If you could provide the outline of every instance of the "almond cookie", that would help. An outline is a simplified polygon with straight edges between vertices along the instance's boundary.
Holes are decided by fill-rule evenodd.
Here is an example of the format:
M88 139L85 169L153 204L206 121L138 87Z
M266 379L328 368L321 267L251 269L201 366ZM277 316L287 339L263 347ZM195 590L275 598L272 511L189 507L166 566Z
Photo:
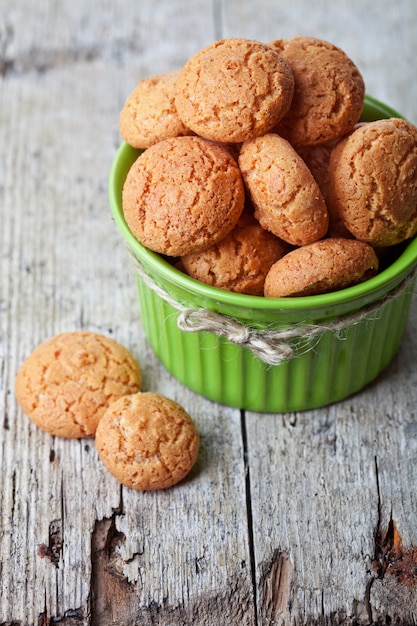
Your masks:
M330 157L338 141L330 143L312 146L301 146L297 148L297 152L301 156L313 175L319 187L327 207L329 218L329 227L328 232L329 236L333 237L352 238L353 236L345 227L339 215L333 210L333 206L327 202L327 189L328 185Z
M261 227L259 223L249 212L245 211L232 231L218 243L205 250L182 257L181 261L183 268L187 274L204 283L222 289L238 293L262 296L264 283L266 275L273 263L289 251L289 247L275 236Z
M358 127L335 147L330 158L327 201L331 214L338 217L354 237L378 247L391 246L410 238L417 232L417 128L406 120L392 118L367 123Z
M199 446L199 438L192 418L179 404L159 394L149 392L143 393L139 393L121 398L110 406L101 420L97 429L95 442L101 460L110 473L121 483L136 490L154 490L168 488L182 480L189 472L197 459Z
M378 269L378 259L372 247L364 242L351 239L335 238L329 238L294 250L290 252L272 266L266 278L264 292L265 297L294 297L314 295L335 291L361 282L375 275Z
M312 173L319 187L324 199L326 198L328 171L331 154L336 142L331 142L329 143L311 146L298 146L296 150Z
M179 72L176 87L175 104L179 115L186 126L202 137L221 142L242 142L249 138L262 135L270 130L288 111L292 100L294 85L294 77L288 65L280 55L267 45L256 41L238 38L230 38L217 41L201 50L191 57Z
M177 77L177 72L168 72L141 80L135 88L129 95L120 113L119 122L120 132L123 139L132 146L139 149L145 149L159 141L170 137L188 135L193 134L183 123L179 117L175 108L174 97L175 82Z
M138 392L141 385L141 369L134 357L126 348L108 337L87 331L61 333L47 340L38 346L24 361L17 374L15 384L16 397L22 409L35 424L50 434L67 438L79 438L93 436L99 421L110 403L122 396Z
M314 145L329 142L352 130L362 113L365 90L364 81L357 67L344 51L329 42L309 37L295 37L291 39L280 39L270 42L271 47L282 55L292 69L295 81L294 95L290 110L274 131L288 139L293 146Z
M299 246L306 245L320 239L328 232L328 211L318 185L308 167L288 141L274 133L270 133L261 137L250 140L244 143L240 151L239 164L245 185L255 207L255 216L259 221L261 226L289 244Z
M244 204L244 186L237 163L227 149L196 136L172 138L159 142L142 153L131 167L123 187L122 202L125 219L133 234L143 245L156 252L171 256L179 256L203 249L219 241L231 231L241 215Z

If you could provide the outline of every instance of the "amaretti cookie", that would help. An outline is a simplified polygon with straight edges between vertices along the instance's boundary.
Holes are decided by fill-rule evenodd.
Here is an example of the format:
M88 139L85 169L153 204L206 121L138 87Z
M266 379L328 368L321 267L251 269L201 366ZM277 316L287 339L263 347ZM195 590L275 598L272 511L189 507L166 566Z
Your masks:
M298 146L296 150L306 164L313 175L319 187L324 199L326 199L328 172L330 157L336 142L331 142L329 143L311 146Z
M99 421L110 404L121 396L138 392L141 386L141 368L129 350L111 338L95 333L86 331L60 333L39 345L25 360L18 371L15 382L16 397L23 410L35 424L50 434L67 438L79 438L93 436Z
M110 473L121 483L136 490L154 490L167 488L176 484L188 474L197 459L199 446L199 437L193 420L182 406L160 394L148 392L144 393L139 393L119 399L108 408L97 429L95 442L101 460Z
M333 210L333 206L327 202L327 192L329 172L330 157L338 141L329 143L311 146L301 146L297 148L297 153L301 156L313 175L319 187L327 207L329 219L329 223L328 234L332 237L336 237L353 238L353 235L346 228L337 212Z
M145 149L161 140L171 137L193 134L184 124L178 116L174 101L177 72L167 72L140 80L138 84L129 95L120 113L119 124L121 136L129 145L139 149Z
M294 77L288 64L278 53L264 43L240 38L230 38L217 41L200 50L187 61L180 71L176 84L175 104L179 115L186 126L202 137L221 142L242 142L248 138L261 135L269 131L287 112L291 104L294 88Z
M354 237L378 247L391 246L411 237L417 232L417 128L411 123L401 119L393 118L374 121L357 127L348 137L339 142L333 151L330 159L329 168L327 202L331 213L339 217L343 224Z
M244 294L262 296L264 283L266 275L273 263L289 251L290 247L262 227L249 211L244 211L234 229L218 243L205 250L182 257L181 261L183 269L192 277L206 284L222 289Z
M306 245L320 239L326 235L328 227L328 214L326 205L317 183L308 167L288 141L273 132L243 143L239 157L239 165L245 184L255 208L255 216L259 221L261 226L289 244L297 246Z
M378 259L373 249L369 244L352 239L334 238L328 238L294 250L290 252L272 266L265 280L264 293L265 297L294 297L316 295L338 290L359 283L373 276L378 271Z
M158 142L140 155L130 168L123 187L122 203L125 219L133 234L140 242L155 252L171 256L179 256L203 249L218 242L232 230L242 213L245 195L243 182L237 163L228 150L214 143L197 136L173 138Z
M365 91L363 77L355 64L344 51L329 42L310 37L296 37L289 39L280 39L270 42L271 47L283 56L293 71L295 83L294 95L289 112L279 124L273 130L288 139L293 146L314 145L329 142L352 130L362 113Z

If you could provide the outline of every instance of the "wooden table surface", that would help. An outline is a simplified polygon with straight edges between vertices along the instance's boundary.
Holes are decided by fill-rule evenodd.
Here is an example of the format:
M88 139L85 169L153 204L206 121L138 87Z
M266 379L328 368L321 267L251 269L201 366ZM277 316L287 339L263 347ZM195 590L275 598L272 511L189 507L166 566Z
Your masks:
M0 626L90 625L94 626L203 625L224 626L417 624L417 501L417 320L417 303L414 298L404 341L394 361L375 383L351 398L327 408L295 414L256 414L218 405L186 389L163 369L147 344L140 322L135 285L124 246L110 213L106 178L119 141L118 112L139 78L180 67L194 52L216 39L234 35L263 41L306 34L329 40L344 49L362 71L368 93L392 106L417 124L417 3L412 0L315 0L227 0L40 0L0 0L0 274L0 461ZM131 348L144 370L144 389L160 392L180 402L194 418L201 436L201 451L189 479L175 488L158 492L138 492L120 487L99 462L93 440L62 440L39 431L19 409L14 394L14 377L21 362L41 341L62 331L85 329L105 333Z

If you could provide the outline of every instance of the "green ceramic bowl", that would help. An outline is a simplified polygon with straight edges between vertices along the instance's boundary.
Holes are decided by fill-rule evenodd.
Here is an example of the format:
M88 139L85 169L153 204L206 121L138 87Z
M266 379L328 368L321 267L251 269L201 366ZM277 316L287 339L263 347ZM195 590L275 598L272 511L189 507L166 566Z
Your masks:
M149 343L164 366L181 382L196 392L214 401L234 407L261 412L286 412L317 408L343 399L360 390L378 376L388 365L400 346L408 316L417 262L417 237L405 243L375 277L355 286L327 294L294 298L267 298L237 294L210 287L191 278L175 268L165 259L142 246L131 233L124 219L121 200L122 187L128 171L140 152L123 143L114 158L109 179L109 197L113 216L137 266L137 283L142 324ZM387 106L366 95L362 121L402 116ZM266 343L266 356L261 350Z

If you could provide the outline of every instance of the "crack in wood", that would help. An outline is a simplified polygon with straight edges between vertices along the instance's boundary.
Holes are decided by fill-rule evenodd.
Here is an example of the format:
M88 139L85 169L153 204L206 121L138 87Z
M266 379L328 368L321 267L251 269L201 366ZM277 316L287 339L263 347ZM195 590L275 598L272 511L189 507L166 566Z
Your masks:
M0 75L4 77L11 75L20 75L35 72L41 74L50 70L82 62L90 62L95 60L100 55L96 48L92 47L90 48L71 48L59 50L49 50L37 48L32 48L21 54L17 57L7 57L5 53L0 57Z
M260 591L259 604L259 624L264 626L382 626L391 622L379 615L377 621L373 621L370 616L367 601L354 601L350 612L343 608L338 610L329 612L326 602L326 589L321 589L321 609L318 615L308 615L302 609L296 596L297 587L296 576L288 554L277 549L269 561L260 565L260 577L258 587Z
M140 47L137 41L131 40L117 40L110 42L108 50L94 46L88 46L81 44L73 47L58 49L47 49L39 47L32 47L22 52L17 56L13 57L7 55L7 49L0 50L0 76L4 78L11 75L16 76L24 75L33 72L39 74L43 74L49 71L82 63L90 63L106 56L120 62L120 60L126 53L135 52L140 52Z
M385 532L378 531L377 535L376 552L375 558L373 562L373 568L379 578L383 578L388 574L395 576L399 583L409 586L417 586L417 548L413 547L409 549L404 548L400 534L394 521L391 516L388 526Z
M269 625L278 624L286 611L291 611L291 586L293 574L293 567L287 554L279 550L275 550L271 559L268 563L262 564L259 584L260 596L259 600L260 624L268 624Z
M49 523L48 544L43 543L38 546L37 555L42 558L44 558L53 564L58 568L60 560L62 548L62 533L61 520L54 520Z
M85 612L82 608L77 609L70 609L66 611L62 617L53 617L49 618L46 611L39 615L38 619L37 626L54 626L55 624L59 624L62 626L89 626L88 618Z
M251 500L252 493L251 493L250 468L248 456L249 452L248 447L248 440L246 427L245 412L241 410L241 424L242 440L245 471L246 501L248 528L248 536L252 584L255 618L254 626L258 626L257 586L256 583L255 560L254 545L253 518Z
M63 626L86 626L86 615L83 609L70 609L65 612L63 617L57 618L51 618L48 626L52 626L55 624L60 624Z
M375 553L372 562L372 567L378 578L383 579L387 574L394 575L398 582L407 586L417 586L417 547L404 548L401 536L399 532L391 511L388 527L384 530L381 529L382 524L381 515L382 503L381 498L377 457L375 457L375 464L378 499L378 513L377 524L375 532Z
M169 598L165 598L160 604L150 598L144 603L142 591L146 581L129 582L123 572L124 561L118 550L126 539L123 533L117 530L116 523L117 513L111 517L96 521L91 541L92 549L92 573L88 612L90 616L89 626L124 626L128 623L143 626L171 626L176 623L185 626L211 626L215 624L226 624L230 626L254 626L253 588L249 568L245 568L226 580L221 590L174 603L170 603Z

